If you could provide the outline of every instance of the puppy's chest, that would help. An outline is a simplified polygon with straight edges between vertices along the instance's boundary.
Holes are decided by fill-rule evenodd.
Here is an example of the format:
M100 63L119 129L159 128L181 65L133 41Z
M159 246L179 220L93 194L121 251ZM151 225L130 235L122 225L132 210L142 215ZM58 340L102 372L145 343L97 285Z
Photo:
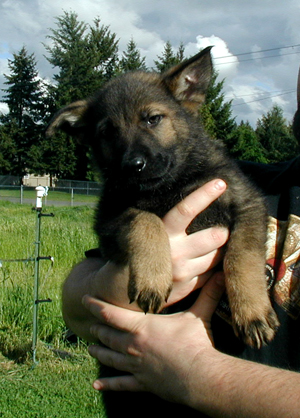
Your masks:
M172 193L174 194L160 193L158 194L150 193L146 195L140 194L119 196L117 200L111 198L107 200L105 199L102 200L102 209L98 215L102 215L105 220L112 222L116 221L130 208L134 208L139 210L153 213L159 217L162 218L177 204L185 197L182 193ZM213 226L221 225L231 228L233 225L234 214L232 209L220 199L218 199L196 217L187 228L187 232L190 233Z

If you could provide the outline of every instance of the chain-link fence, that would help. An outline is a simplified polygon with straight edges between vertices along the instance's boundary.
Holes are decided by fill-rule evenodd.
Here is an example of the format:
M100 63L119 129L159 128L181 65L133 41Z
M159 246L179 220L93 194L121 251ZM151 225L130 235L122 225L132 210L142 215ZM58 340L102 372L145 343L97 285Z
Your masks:
M7 175L8 176L0 176L0 199L20 203L30 203L34 202L35 196L35 187L41 185L48 188L48 195L46 200L46 204L51 205L94 205L101 190L101 185L96 182L85 181L67 180L55 179L54 186L50 187L48 186L49 182L45 177L31 177L29 183L28 178L21 179L20 177Z

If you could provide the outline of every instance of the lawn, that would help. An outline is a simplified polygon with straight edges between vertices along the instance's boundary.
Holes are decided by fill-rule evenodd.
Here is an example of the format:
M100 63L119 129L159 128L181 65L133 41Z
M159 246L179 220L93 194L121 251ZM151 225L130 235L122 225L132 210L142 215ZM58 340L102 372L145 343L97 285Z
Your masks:
M58 417L62 418L73 417L105 417L100 396L90 387L97 370L95 362L87 353L85 344L78 341L75 345L64 341L65 326L61 314L61 285L72 266L84 256L84 251L95 246L97 241L92 229L93 210L89 206L71 207L48 207L43 210L44 214L54 212L54 217L41 217L41 256L53 256L54 264L46 260L40 261L40 299L50 298L53 302L39 304L38 339L36 354L37 364L33 364L31 351L32 335L34 261L5 261L16 259L30 259L34 256L36 220L36 211L32 210L30 205L21 205L0 201L1 220L0 225L0 258L1 262L0 275L0 381L0 417L5 418Z

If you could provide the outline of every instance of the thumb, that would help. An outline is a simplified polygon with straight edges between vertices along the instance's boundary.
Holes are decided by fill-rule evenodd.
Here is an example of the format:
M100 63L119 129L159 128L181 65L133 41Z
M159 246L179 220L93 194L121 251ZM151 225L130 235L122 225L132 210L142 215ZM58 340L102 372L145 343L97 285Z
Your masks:
M197 317L201 318L205 322L210 322L211 318L217 307L225 290L225 278L223 272L217 272L207 281L201 290L200 294L194 304L189 310L191 312Z

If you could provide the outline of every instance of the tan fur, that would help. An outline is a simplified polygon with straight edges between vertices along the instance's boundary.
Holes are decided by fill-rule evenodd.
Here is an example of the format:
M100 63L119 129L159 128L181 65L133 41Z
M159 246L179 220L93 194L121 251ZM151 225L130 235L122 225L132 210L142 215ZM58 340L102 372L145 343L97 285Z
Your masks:
M136 300L142 309L145 309L146 301L152 300L149 309L155 312L159 300L167 300L172 288L172 270L169 240L162 221L156 216L147 212L139 211L136 215L127 232L119 237L121 246L126 245L128 249L128 263L131 275L128 293L131 301ZM136 294L140 295L136 298Z

